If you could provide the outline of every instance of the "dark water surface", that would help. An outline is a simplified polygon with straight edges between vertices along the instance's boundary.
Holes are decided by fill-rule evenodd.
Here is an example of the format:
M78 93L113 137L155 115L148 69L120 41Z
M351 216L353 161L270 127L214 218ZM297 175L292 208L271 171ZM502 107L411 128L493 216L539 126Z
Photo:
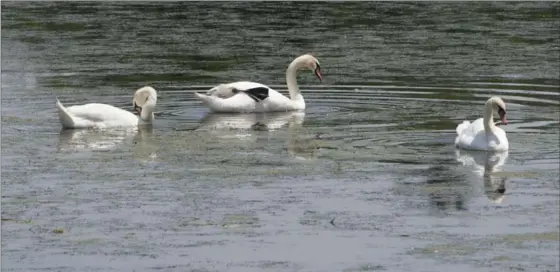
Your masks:
M2 271L451 271L559 271L559 113L559 2L414 3L392 2L297 3L267 2L150 3L100 2L29 2L19 3L2 1L2 145ZM292 59L310 51L320 60L325 80L320 84L309 71L300 73L299 79L308 106L304 113L229 115L211 114L192 94L218 84L238 80L257 81L285 91L285 70ZM55 96L67 105L101 101L130 110L133 91L146 84L155 87L159 93L155 126L137 131L61 131L55 107ZM507 103L509 125L505 126L511 147L506 155L459 151L452 147L458 123L482 117L483 103L492 95L500 95Z

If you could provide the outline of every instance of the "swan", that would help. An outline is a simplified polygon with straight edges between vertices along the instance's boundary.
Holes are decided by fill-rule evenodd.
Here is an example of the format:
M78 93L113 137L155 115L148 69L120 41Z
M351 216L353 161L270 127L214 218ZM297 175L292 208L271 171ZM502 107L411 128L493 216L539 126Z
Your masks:
M493 112L497 110L502 124L506 125L508 122L506 118L506 109L505 104L502 99L496 96L494 96L487 100L485 107L484 117L476 120L472 123L465 121L457 126L456 131L458 135L455 140L455 144L458 148L491 151L506 151L509 147L508 139L504 130L496 126L493 121Z
M308 53L298 57L291 62L286 71L286 77L287 85L290 97L287 97L267 86L259 83L246 81L241 81L225 84L221 84L209 90L206 94L194 93L202 102L214 112L241 113L260 112L292 111L305 109L305 102L303 97L300 92L296 78L297 71L301 69L307 69L312 70L317 78L322 82L322 76L319 61L313 56Z
M157 99L157 93L155 89L149 86L145 86L137 90L133 97L133 105L134 109L139 115L133 113L107 104L94 103L65 107L57 98L56 101L60 122L64 128L70 129L89 128L94 128L129 127L135 127L141 125L147 125L152 124L154 117L154 112Z

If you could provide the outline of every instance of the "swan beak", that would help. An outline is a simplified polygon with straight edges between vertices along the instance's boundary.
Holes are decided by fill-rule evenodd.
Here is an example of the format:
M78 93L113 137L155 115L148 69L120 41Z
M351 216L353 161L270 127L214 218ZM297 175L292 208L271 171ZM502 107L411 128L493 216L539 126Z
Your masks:
M141 113L142 108L140 107L135 103L134 102L134 106L133 111L139 114Z
M501 120L501 123L507 126L508 122L506 118L506 111L501 108L498 111L499 116Z
M320 71L320 68L316 68L314 71L314 73L319 80L322 81L322 75Z

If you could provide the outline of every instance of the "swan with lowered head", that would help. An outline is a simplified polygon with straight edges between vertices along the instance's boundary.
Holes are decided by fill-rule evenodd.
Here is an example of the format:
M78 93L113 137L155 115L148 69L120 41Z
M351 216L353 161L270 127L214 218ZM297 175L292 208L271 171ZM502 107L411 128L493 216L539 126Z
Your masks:
M460 148L469 149L491 151L506 151L509 147L508 139L504 130L496 126L493 120L493 115L494 111L497 111L502 124L506 125L508 122L506 118L506 109L505 104L502 99L496 96L494 96L487 100L485 107L484 117L476 120L472 123L465 121L457 126L456 131L458 135L455 140L455 145Z
M134 109L139 115L133 113L107 104L95 103L66 107L57 99L56 105L57 105L60 122L64 128L72 129L87 128L100 128L123 127L133 127L141 125L148 125L152 123L154 119L154 112L157 99L157 93L155 89L149 86L146 86L137 90L133 97L133 105Z
M319 61L313 56L309 54L305 54L293 60L288 67L286 73L286 77L287 85L290 97L289 98L265 85L256 82L242 81L219 85L211 89L206 94L194 93L200 100L214 112L229 112L227 113L240 112L246 113L253 112L267 112L288 111L301 110L305 109L305 102L303 97L300 92L296 78L297 71L301 69L307 69L312 70L319 80L322 80Z

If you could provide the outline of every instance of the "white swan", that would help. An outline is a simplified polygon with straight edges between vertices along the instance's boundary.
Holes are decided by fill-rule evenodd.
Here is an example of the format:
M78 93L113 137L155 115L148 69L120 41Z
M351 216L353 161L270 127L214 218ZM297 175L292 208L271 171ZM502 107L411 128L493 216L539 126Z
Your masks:
M484 117L476 120L472 123L465 121L457 126L456 131L458 135L455 140L455 145L460 148L469 149L491 151L503 151L508 150L509 146L508 140L505 131L494 124L493 117L493 113L496 109L503 125L507 124L505 104L502 99L496 96L494 96L487 100L485 107Z
M133 97L133 105L134 109L139 115L133 113L107 104L93 103L82 105L71 106L65 108L57 98L57 105L60 122L64 128L72 129L85 128L99 128L122 127L135 127L139 125L147 125L153 123L155 106L157 101L157 91L150 86L146 86L137 90Z
M211 89L206 94L194 93L200 100L214 112L241 112L245 113L252 112L265 112L286 111L301 110L305 109L305 102L301 94L297 83L296 76L297 71L301 69L307 69L312 70L317 77L322 80L319 61L310 54L305 54L293 60L287 69L286 74L287 85L290 96L289 98L265 85L256 82L242 81L219 85Z

